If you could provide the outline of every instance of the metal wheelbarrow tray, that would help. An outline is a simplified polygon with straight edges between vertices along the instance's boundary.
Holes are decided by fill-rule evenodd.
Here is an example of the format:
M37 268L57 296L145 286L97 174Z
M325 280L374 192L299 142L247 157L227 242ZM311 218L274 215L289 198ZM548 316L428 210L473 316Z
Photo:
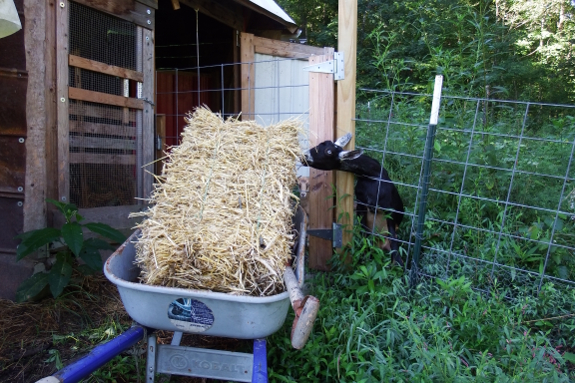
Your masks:
M147 285L136 281L141 271L134 263L136 253L134 244L140 232L136 231L108 259L104 268L104 273L109 280L116 285L126 310L132 319L140 324L154 329L242 339L254 339L267 337L279 330L285 321L290 303L290 297L287 291L276 295L264 297L240 296L208 291Z

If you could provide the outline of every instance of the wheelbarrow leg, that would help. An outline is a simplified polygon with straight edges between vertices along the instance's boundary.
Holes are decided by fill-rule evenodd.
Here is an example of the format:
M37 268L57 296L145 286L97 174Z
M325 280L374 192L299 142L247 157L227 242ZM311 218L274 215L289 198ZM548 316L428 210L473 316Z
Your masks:
M253 347L253 364L252 383L268 383L267 366L266 339L255 339Z
M154 380L156 372L156 363L157 341L157 336L154 332L148 336L147 351L146 375L146 383L154 383Z

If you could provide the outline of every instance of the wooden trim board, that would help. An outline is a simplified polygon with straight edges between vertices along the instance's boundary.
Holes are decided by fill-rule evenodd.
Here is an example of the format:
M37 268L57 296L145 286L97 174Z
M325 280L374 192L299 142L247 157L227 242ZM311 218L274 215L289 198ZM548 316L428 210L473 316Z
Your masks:
M92 60L73 55L69 55L69 65L72 66L92 71L109 75L132 80L139 82L143 82L144 78L143 73L119 67L110 65Z
M309 104L310 146L313 147L326 140L334 140L335 99L333 74L328 74L309 72ZM332 189L334 182L334 171L323 171L310 168L310 175L309 180L310 184L308 197L309 201L309 225L308 230L321 229L332 229L332 224L334 220L334 199L329 197L333 194ZM309 266L314 269L328 271L328 262L333 254L333 246L332 241L310 236L309 241ZM309 58L309 64L312 65L333 59L333 49L331 55L313 56Z
M100 92L91 91L79 88L69 87L69 98L72 99L110 105L130 108L144 110L144 101L140 99L118 96Z

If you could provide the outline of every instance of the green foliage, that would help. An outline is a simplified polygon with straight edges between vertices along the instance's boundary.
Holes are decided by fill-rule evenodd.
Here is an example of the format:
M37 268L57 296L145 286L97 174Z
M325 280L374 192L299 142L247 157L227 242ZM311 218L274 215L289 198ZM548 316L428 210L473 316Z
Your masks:
M15 237L22 240L17 249L17 261L41 249L45 249L50 245L50 251L54 254L52 267L48 273L36 273L20 285L17 291L17 301L22 302L36 297L48 286L53 297L58 297L70 282L74 267L86 274L102 270L102 263L100 250L114 250L110 243L99 238L92 238L84 239L84 228L114 242L121 243L125 240L125 236L120 232L107 225L100 223L90 223L82 224L83 217L78 214L78 209L72 204L67 204L48 199L47 201L54 204L63 215L66 221L60 229L52 228L46 228L27 232ZM83 265L78 264L79 259L83 261Z
M320 299L321 305L312 335L303 350L293 350L289 342L290 325L271 337L268 343L268 365L271 381L286 382L380 382L384 381L455 382L473 381L490 382L526 381L535 382L567 382L575 378L567 362L574 356L565 350L572 347L570 333L557 330L564 325L575 326L575 320L571 317L558 321L547 321L549 327L544 329L534 319L545 318L549 311L572 310L575 302L566 298L550 284L545 285L545 290L549 289L548 301L539 303L530 295L520 295L514 300L505 299L509 292L493 283L491 293L485 294L471 290L471 281L465 277L436 281L424 280L412 290L408 286L408 278L388 268L387 257L379 257L367 239L355 236L352 271L316 275L310 282L311 294ZM346 267L334 259L336 266L345 271ZM290 316L286 323L291 324Z

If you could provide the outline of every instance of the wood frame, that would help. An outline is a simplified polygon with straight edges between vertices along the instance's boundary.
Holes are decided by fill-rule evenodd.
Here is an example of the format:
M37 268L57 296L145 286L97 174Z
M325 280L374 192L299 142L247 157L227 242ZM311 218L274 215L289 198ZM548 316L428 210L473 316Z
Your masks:
M326 140L333 140L334 136L335 102L335 88L333 75L320 73L309 72L309 100L310 104L309 119L310 131L313 127L314 133L310 133L310 146L313 147ZM308 229L326 229L331 230L334 219L334 199L329 197L332 193L332 186L334 182L334 171L323 171L310 168L308 203L309 222ZM325 271L329 270L328 263L333 254L333 245L331 240L309 236L309 268ZM309 57L309 64L312 65L333 59L333 51L331 54Z
M356 77L357 33L357 0L340 0L338 8L338 51L344 53L344 79L337 82L337 114L336 137L340 137L348 133L352 133L352 139L346 150L352 150L355 146L355 129ZM353 229L354 199L354 175L350 173L337 171L335 180L338 203L336 209L336 216L341 217L340 222L345 228L343 232L343 245L345 246L351 242Z
M329 54L330 50L333 54L333 48L321 48L269 39L255 36L252 34L241 32L240 37L241 79L241 108L243 120L251 120L255 119L254 112L255 95L254 90L255 74L254 61L256 53L269 55L277 57L300 59L306 59L311 56L318 55Z
M154 50L153 31L148 28L153 28L153 23L142 25L134 20L115 13L113 7L114 2L108 2L103 5L94 0L78 0L79 3L104 11L114 16L126 19L138 25L137 30L141 37L142 43L138 67L142 71L136 71L110 65L69 54L68 43L69 2L63 0L63 6L56 7L56 107L58 172L58 200L69 203L70 187L69 163L115 163L129 165L145 165L153 162L154 118ZM69 67L75 67L139 82L142 86L142 98L125 97L82 89L69 86L68 79ZM70 131L80 131L113 132L117 135L136 136L139 140L105 139L93 139L83 143L92 147L100 147L106 145L130 150L132 147L141 153L141 161L134 155L117 155L107 158L100 154L83 153L81 160L79 154L70 153L70 142L74 142L74 137L70 137ZM93 123L79 124L69 120L69 115L77 105L71 105L68 99L124 107L123 119L124 123L120 126ZM138 196L145 198L150 196L153 186L152 174L137 172ZM139 135L137 129L127 125L129 121L129 109L136 109L136 124L142 128ZM136 2L125 2L126 9L148 7ZM99 112L97 106L85 106L81 108L90 108L90 113L97 116ZM153 21L154 13L151 11L144 16Z

